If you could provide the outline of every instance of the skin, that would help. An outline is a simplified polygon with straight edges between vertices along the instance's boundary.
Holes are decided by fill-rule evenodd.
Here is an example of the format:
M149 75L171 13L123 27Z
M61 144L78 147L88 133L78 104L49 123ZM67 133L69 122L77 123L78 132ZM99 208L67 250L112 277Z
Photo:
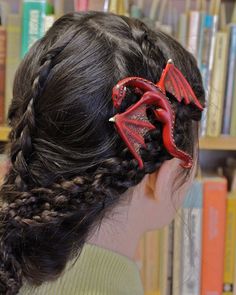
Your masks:
M185 168L180 167L181 160L174 158L164 162L160 168L154 173L146 175L142 181L136 186L130 189L125 193L127 201L116 207L108 218L104 219L99 227L86 242L93 244L118 253L134 260L135 253L141 236L147 231L161 228L168 224L174 219L176 212L181 206L186 195L193 181L196 170L196 164L193 166L189 176L185 180L184 184L179 187L176 183L180 170Z

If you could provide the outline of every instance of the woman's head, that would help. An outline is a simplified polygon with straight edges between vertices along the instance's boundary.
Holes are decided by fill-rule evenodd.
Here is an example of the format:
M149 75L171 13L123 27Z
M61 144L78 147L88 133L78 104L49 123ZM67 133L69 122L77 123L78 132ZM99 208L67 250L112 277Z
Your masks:
M13 98L9 113L9 121L12 129L9 147L11 166L1 190L1 197L5 203L0 213L1 218L0 271L0 289L3 294L16 294L22 283L22 276L36 284L55 278L60 274L69 258L79 253L84 243L93 230L111 210L121 202L125 191L141 182L145 175L157 171L164 161L173 158L164 147L162 139L162 125L155 122L151 113L147 116L157 128L145 136L147 149L142 151L143 169L139 169L137 161L133 157L109 120L115 113L111 97L112 89L120 79L130 76L140 76L153 82L157 82L168 59L172 58L176 66L187 79L199 101L204 105L204 92L200 75L193 57L172 38L160 32L154 33L139 21L120 16L98 12L72 13L64 16L58 20L42 39L35 43L18 68L14 81ZM174 133L176 145L183 150L193 155L197 142L197 122L201 117L201 112L190 105L179 103L169 95L176 118ZM127 89L128 94L122 106L124 110L141 98L131 89ZM186 181L187 174L181 171L182 178Z

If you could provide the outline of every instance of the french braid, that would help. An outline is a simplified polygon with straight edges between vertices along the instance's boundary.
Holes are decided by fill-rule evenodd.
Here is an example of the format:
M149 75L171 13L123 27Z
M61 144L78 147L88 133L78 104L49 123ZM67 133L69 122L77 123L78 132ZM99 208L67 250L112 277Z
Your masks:
M32 96L26 101L22 107L22 115L17 125L12 128L10 136L11 142L10 157L12 165L10 169L12 173L6 179L2 188L3 198L6 202L3 204L3 208L0 214L1 226L0 261L0 294L15 294L21 286L22 282L21 276L22 272L20 265L12 253L11 249L16 242L8 238L10 232L14 233L21 223L23 225L33 224L36 222L48 222L52 219L61 215L50 209L50 203L47 201L51 194L51 189L36 189L31 191L27 191L29 182L37 183L37 180L33 178L28 165L33 151L32 137L36 128L35 121L35 112L34 105L36 100L42 93L53 65L53 61L57 55L63 51L76 34L76 29L64 38L55 43L54 45L41 60L38 72L32 84ZM9 180L15 182L14 191L8 184ZM33 209L38 213L37 216ZM7 220L9 221L6 227Z

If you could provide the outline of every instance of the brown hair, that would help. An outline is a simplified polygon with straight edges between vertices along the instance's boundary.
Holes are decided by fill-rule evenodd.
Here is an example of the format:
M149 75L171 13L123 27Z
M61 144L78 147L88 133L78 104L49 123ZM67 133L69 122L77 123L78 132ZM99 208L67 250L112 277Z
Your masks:
M0 293L12 295L18 292L22 284L22 277L35 284L54 279L59 276L69 259L79 254L88 236L92 231L121 199L124 192L141 181L145 174L154 172L164 160L173 158L162 145L162 126L154 120L152 112L148 114L150 121L156 126L156 130L149 132L145 137L147 149L141 151L145 169L141 170L109 120L115 113L111 97L112 89L119 80L128 76L138 76L157 82L167 61L170 57L187 79L202 105L204 104L204 93L201 77L194 58L176 41L160 31L154 32L140 21L123 16L100 12L68 13L56 21L43 38L36 42L20 64L15 77L12 102L8 117L12 129L8 149L11 167L5 178L0 193L3 205L0 211ZM192 106L177 102L175 98L168 94L176 115L174 137L178 147L192 154L197 139L196 121L200 120L201 112ZM122 107L126 109L140 98L132 89L128 89L128 95Z

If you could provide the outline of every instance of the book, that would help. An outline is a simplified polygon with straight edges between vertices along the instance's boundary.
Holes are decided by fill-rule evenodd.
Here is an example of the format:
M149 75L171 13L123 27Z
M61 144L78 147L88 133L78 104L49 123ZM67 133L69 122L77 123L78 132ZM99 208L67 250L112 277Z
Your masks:
M197 59L198 66L200 69L201 65L202 55L203 48L204 32L205 20L206 14L206 10L205 12L204 10L200 12L200 19L199 32L199 36L198 40L199 40L198 48Z
M221 133L223 114L223 109L225 94L225 88L227 68L228 58L229 31L218 31L216 34L216 40L214 58L214 63L209 96L209 100L207 124L207 136L218 137Z
M108 12L109 8L109 2L111 1L107 0L97 0L95 1L88 1L88 10L101 11Z
M183 210L179 209L175 218L174 223L174 239L173 244L174 242L173 251L174 251L173 256L173 285L174 295L181 295L181 285L182 259L182 249L181 251L183 240Z
M46 0L24 0L23 3L23 12L22 21L23 19L22 28L22 40L21 57L23 58L33 44L44 35L45 30L44 26L45 22L44 20L46 15Z
M117 13L118 5L118 0L110 0L109 7L109 12L116 13Z
M88 0L74 0L74 10L77 11L87 11L88 9Z
M9 162L7 157L8 156L4 154L0 154L0 185L2 185L4 178L5 174L6 174L9 168Z
M202 209L203 201L202 182L198 180L195 180L188 194L184 201L183 208L183 225L182 229L183 231L182 235L183 239L182 238L181 272L181 295L199 295L201 287L201 279L200 281L201 273L201 252L202 220Z
M222 129L222 134L229 134L230 132L231 119L232 107L233 99L234 93L233 95L234 83L234 78L236 74L236 24L230 24L230 39L228 63L227 80L225 95L224 108L224 112L223 119L224 117Z
M5 27L1 26L0 27L0 123L3 123L4 119L4 109L5 91L5 86L6 68L6 31Z
M44 23L45 34L49 29L50 28L51 28L54 23L56 18L55 15L46 15L45 18L45 25Z
M203 33L204 38L203 38L202 42L202 46L201 50L202 54L200 64L200 68L202 76L203 82L204 87L206 91L206 104L208 107L208 103L210 91L210 87L212 71L213 67L215 43L215 36L217 31L218 25L218 15L212 15L206 14L205 17ZM201 136L205 136L207 131L207 108L205 108L202 115L201 128Z
M235 270L236 248L236 192L232 192L228 194L227 201L226 224L226 233L224 263L224 278L223 291L223 295L233 295L234 284Z
M54 7L55 19L57 19L61 17L64 13L64 0L54 0Z
M13 93L12 92L13 88L13 84L15 73L20 62L21 40L21 16L18 14L14 14L12 13L8 15L6 27L7 31L6 61L6 70L5 93L5 118L7 118L7 115L8 111L12 98Z
M149 18L154 21L155 21L157 17L157 13L160 2L160 0L152 0L152 1L149 14Z
M11 11L9 3L8 3L4 1L0 1L0 25L4 26L5 28L7 21L7 16L10 12Z
M227 180L224 177L208 176L204 178L203 185L203 208L202 231L202 257L201 280L201 295L207 295L212 294L217 295L221 295L222 291L224 272L225 231L226 217Z
M150 231L145 233L145 247L144 245L145 251L145 272L144 276L145 288L145 294L147 295L151 295L156 293L154 292L158 292L159 288L159 284L158 280L159 276L159 252L158 254L159 246L159 235L160 237L159 231L155 230L154 231Z
M173 275L172 273L173 251L173 230L174 224L172 221L172 223L166 226L162 229L160 231L160 266L159 275L160 273L159 280L159 290L160 295L171 295L172 291L172 279Z
M233 95L232 108L231 121L230 132L230 136L236 137L236 75L235 73L234 80L234 84L233 82L234 86Z
M178 25L177 36L178 41L182 44L181 45L185 47L187 42L187 35L188 19L188 15L185 13L181 13L179 17Z
M198 51L199 35L200 25L201 15L200 11L195 10L191 10L189 13L189 25L187 43L187 48L196 58L197 56Z
M143 234L139 241L138 245L136 250L134 259L139 269L141 278L144 286L145 272L145 264L144 266L145 260L145 234Z

